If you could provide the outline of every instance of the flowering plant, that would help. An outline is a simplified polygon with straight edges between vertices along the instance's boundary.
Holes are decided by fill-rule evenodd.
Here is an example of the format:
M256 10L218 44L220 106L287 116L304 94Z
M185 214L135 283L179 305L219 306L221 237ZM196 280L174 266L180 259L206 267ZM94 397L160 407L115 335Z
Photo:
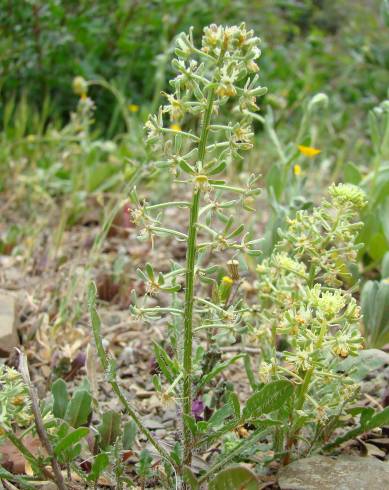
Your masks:
M217 345L235 340L244 330L243 315L247 310L240 299L235 300L240 279L238 255L256 256L258 241L245 232L242 224L234 225L233 209L240 208L251 212L259 190L256 186L257 176L250 175L242 188L230 185L219 175L246 151L252 148L251 112L258 109L256 98L267 91L258 85L259 39L242 24L238 27L224 27L213 25L204 29L201 50L194 44L193 33L182 34L177 38L176 58L172 63L178 75L170 82L174 93L165 94L168 102L146 121L147 139L156 155L155 168L169 170L176 182L187 186L191 194L191 200L150 204L139 198L136 191L132 192L132 220L140 228L139 239L154 242L159 237L169 237L186 243L186 262L184 267L174 263L171 271L166 273L156 272L150 264L138 271L146 286L143 298L133 297L131 312L140 320L150 322L168 315L168 350L155 343L155 352L160 374L154 377L154 384L163 401L176 403L181 419L182 439L170 454L143 425L139 417L123 396L115 379L113 365L105 353L101 340L98 317L94 306L95 290L92 285L90 292L91 310L97 348L104 367L109 371L112 385L129 413L148 440L176 473L184 488L208 481L214 473L258 441L264 430L261 422L250 437L240 442L212 463L210 469L197 480L191 470L194 451L204 450L213 442L229 432L274 410L278 404L292 395L292 384L285 380L267 384L265 392L255 393L242 410L236 393L224 385L215 390L210 389L222 371L245 355L239 354L222 361ZM189 222L186 230L165 227L163 211L172 207L189 210ZM231 255L226 268L207 264L208 254L221 251ZM204 418L202 398L224 400L225 406L214 405L212 418ZM151 306L149 298L169 294L173 297L169 306ZM194 130L182 130L193 119L200 121ZM234 120L225 121L223 107L230 110ZM201 284L212 286L208 294ZM212 346L207 352L203 345ZM267 397L272 394L272 403Z
M355 398L358 388L348 374L340 371L339 362L350 355L356 355L363 343L359 328L360 310L349 286L352 278L348 267L355 261L359 246L355 241L362 223L355 221L366 204L364 193L357 186L340 184L329 188L330 198L311 211L299 211L293 219L289 219L287 231L281 232L281 239L272 254L257 267L258 279L256 284L259 302L246 317L250 317L252 335L258 340L263 355L259 371L260 381L266 383L274 379L292 379L297 387L296 394L288 411L289 424L284 426L277 442L277 449L289 452L296 444L300 430L304 425L304 438L309 450L328 439L348 403ZM281 339L286 347L279 353L279 347Z

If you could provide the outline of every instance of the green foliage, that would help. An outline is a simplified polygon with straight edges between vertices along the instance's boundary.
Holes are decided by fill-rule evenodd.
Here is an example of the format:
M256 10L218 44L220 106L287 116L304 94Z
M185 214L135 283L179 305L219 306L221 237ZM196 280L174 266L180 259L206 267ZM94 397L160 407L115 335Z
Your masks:
M152 459L151 455L147 449L143 449L140 454L139 457L139 462L137 466L137 472L142 481L143 481L152 475L151 467Z
M92 465L91 470L87 478L88 482L89 481L97 482L99 478L102 474L109 464L109 456L105 453L99 453L95 458Z
M383 279L380 281L367 281L364 285L361 292L361 304L363 317L363 321L365 329L365 336L368 342L371 347L381 347L389 342L389 283L388 264L389 252L387 252L382 263L382 271Z
M114 444L119 436L121 432L121 419L120 414L112 410L109 410L102 415L102 420L97 429L99 436L99 446L104 450L105 450ZM128 428L126 436L128 439ZM126 440L127 444L131 441Z
M4 431L13 431L13 427L23 427L30 424L33 420L33 415L31 412L31 401L29 396L27 387L20 373L14 369L7 366L0 365L0 400L1 404L0 427L0 440L4 435Z
M76 390L71 398L67 407L65 415L65 419L72 427L77 428L87 423L90 414L92 409L92 397L89 391L85 389L81 388Z
M80 427L71 431L59 440L54 449L54 453L57 455L61 455L66 453L71 447L77 443L82 439L89 433L89 429L86 427ZM74 455L72 453L69 459L70 461L74 459Z
M165 55L160 49L167 49L176 32L187 28L192 24L202 26L212 21L215 16L228 16L237 11L237 6L229 0L207 2L203 1L191 2L187 0L127 2L119 2L114 5L106 0L100 0L91 4L85 1L38 1L32 2L6 3L0 11L0 20L2 27L2 38L1 42L2 62L3 96L22 91L27 83L32 97L38 102L46 94L52 94L55 98L57 114L67 113L72 108L70 83L74 76L81 75L88 79L100 78L115 81L115 85L131 94L129 100L137 103L153 96L155 79L161 76L164 84L164 71L158 68ZM112 99L103 93L98 102L104 116L109 110Z
M363 216L364 226L360 235L360 240L364 245L365 260L376 264L380 262L389 248L389 167L388 163L389 159L389 100L385 100L381 104L370 111L368 120L373 151L371 168L360 184L366 191L368 196L369 204Z
M237 467L233 467L227 468L219 473L215 478L210 481L209 486L209 490L238 490L243 488L247 490L258 490L258 481L255 475L248 469L244 467L235 466Z
M51 389L53 397L53 415L58 418L64 419L66 411L68 404L68 397L67 386L65 382L62 378L58 378L52 385Z
M123 448L124 450L128 450L131 449L135 441L137 428L135 423L133 422L135 421L130 421L124 425L123 432L123 442L122 440Z
M389 406L380 412L374 414L374 410L370 408L366 408L356 409L356 414L360 415L360 425L352 429L336 439L334 442L329 444L325 446L325 449L330 449L345 442L358 436L363 433L376 428L388 424L389 420Z
M244 420L257 418L265 414L279 410L293 394L293 386L289 381L283 380L277 380L264 386L247 400L242 416Z

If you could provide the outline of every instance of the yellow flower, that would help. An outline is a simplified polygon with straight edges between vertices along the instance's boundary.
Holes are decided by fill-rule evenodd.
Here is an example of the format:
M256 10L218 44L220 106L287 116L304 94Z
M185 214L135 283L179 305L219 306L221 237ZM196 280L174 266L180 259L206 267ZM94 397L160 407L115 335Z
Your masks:
M129 104L128 106L128 110L133 113L137 113L139 110L139 106L135 104Z
M299 152L303 154L303 155L311 158L321 153L321 150L318 149L313 147L310 147L302 145L298 145Z
M385 284L389 284L389 278L385 278L385 280L384 278L382 282Z
M227 285L232 285L234 281L229 276L225 276L222 278L222 282Z
M19 406L24 404L25 402L25 396L23 395L16 395L11 399L11 403L16 406Z
M300 176L302 172L301 166L297 164L295 166L294 164L293 171L296 176Z
M181 131L182 131L182 129L180 125L175 123L170 125L170 129L171 129L178 132Z

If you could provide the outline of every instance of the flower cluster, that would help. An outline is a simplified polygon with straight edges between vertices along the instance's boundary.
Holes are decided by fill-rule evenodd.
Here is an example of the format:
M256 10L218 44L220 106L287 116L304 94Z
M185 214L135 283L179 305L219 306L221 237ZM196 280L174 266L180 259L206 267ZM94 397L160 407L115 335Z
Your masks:
M6 366L0 366L0 437L6 431L12 431L14 424L20 427L26 427L33 421L33 417L31 409L31 404L27 387L23 381L20 373L14 369Z
M248 150L252 148L251 142L253 134L250 123L250 118L244 111L249 110L258 110L255 98L266 93L266 88L258 86L258 76L249 77L250 73L256 73L259 69L256 61L260 55L259 45L260 40L242 24L240 26L226 27L212 25L204 29L201 50L194 45L192 32L180 34L177 40L177 59L173 60L173 67L179 73L170 83L174 90L172 94L165 94L168 103L161 107L158 114L150 116L145 125L150 143L156 150L160 150L170 157L164 163L169 166L184 164L197 165L199 155L197 149L198 137L190 132L179 131L181 138L178 146L174 127L183 127L192 117L206 113L208 102L207 93L213 89L212 114L220 114L222 105L233 104L232 108L241 119L240 123L223 125L213 125L206 129L213 133L214 139L219 140L222 132L224 141L209 149L215 154L219 149L224 150L219 158L239 157L239 150ZM169 115L170 123L164 126L164 114Z
M316 208L311 212L304 210L298 212L294 218L289 220L287 233L280 232L282 239L278 248L289 252L293 250L293 257L305 263L309 262L312 269L322 282L329 286L340 286L343 282L344 276L348 274L346 263L355 261L359 247L356 243L357 233L363 224L354 221L367 203L362 189L350 184L331 185L329 191L330 199L323 202L321 206Z
M300 211L289 223L273 253L257 267L258 279L255 285L258 292L259 303L248 315L252 336L258 338L262 351L262 360L259 372L261 383L286 376L300 386L301 399L296 408L302 416L314 418L320 408L321 420L326 420L341 409L342 404L355 395L357 389L347 375L338 372L339 362L350 355L355 355L364 343L359 331L360 309L350 291L340 288L350 278L347 265L357 254L356 238L360 225L356 221L359 211L365 206L365 195L356 186L340 184L329 188L330 198L311 211ZM287 347L282 353L278 352L278 346L281 339Z

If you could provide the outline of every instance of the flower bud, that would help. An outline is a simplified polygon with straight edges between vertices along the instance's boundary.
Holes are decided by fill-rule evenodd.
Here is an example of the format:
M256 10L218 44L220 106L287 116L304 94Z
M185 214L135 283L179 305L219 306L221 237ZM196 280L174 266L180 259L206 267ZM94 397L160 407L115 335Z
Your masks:
M236 260L230 260L227 262L227 266L229 274L234 281L240 280L239 279L240 275L239 274L239 262Z
M228 302L232 289L233 284L234 282L232 278L228 276L224 276L221 281L220 285L219 286L219 292L220 302L224 304Z
M328 107L329 100L328 96L324 93L319 93L314 96L311 99L308 104L308 111L311 113L316 110L325 109Z
M86 96L88 88L88 84L86 80L81 76L77 76L73 79L72 86L73 90L76 95L82 96Z

